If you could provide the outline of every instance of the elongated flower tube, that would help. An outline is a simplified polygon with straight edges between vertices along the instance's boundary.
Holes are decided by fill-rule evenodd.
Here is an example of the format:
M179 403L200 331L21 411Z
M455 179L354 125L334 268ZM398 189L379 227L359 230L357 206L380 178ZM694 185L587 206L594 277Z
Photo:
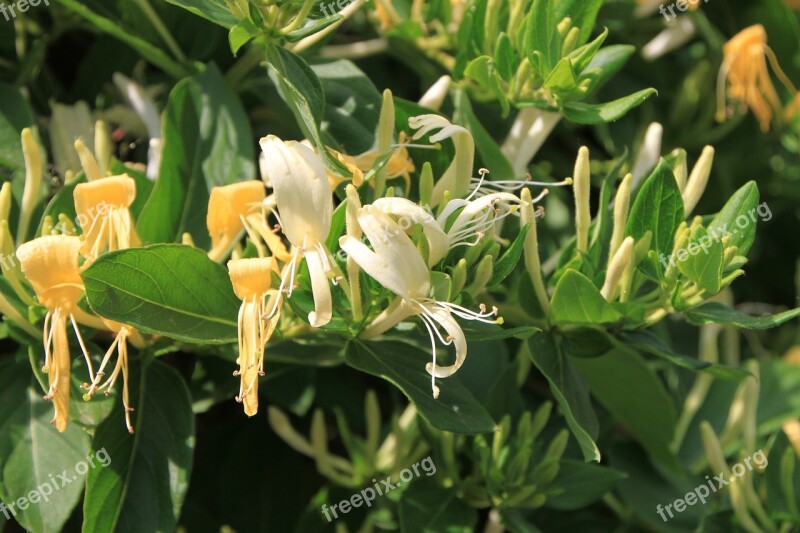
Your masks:
M340 247L347 252L365 272L399 297L370 324L361 336L365 338L375 337L390 329L403 320L412 316L419 316L431 338L433 361L425 366L432 379L431 384L434 398L438 398L439 390L434 379L449 377L459 369L467 356L467 342L463 331L454 317L490 323L499 323L500 319L493 319L498 310L486 312L485 307L478 313L452 303L436 300L431 297L430 271L421 255L405 232L390 216L369 204L358 211L358 222L373 248L372 250L359 240L350 236L340 238ZM436 339L446 345L454 345L456 353L455 364L448 366L437 366Z
M94 261L103 252L130 248L140 244L129 209L136 196L135 182L129 175L119 175L77 185L73 193L78 221L83 230L83 244L81 252L89 262Z
M105 326L112 331L118 332L115 339L104 355L100 366L91 383L84 386L87 390L82 399L89 401L94 394L102 390L106 396L110 395L116 382L121 374L123 381L123 390L122 395L126 426L130 434L134 434L134 427L131 420L131 414L134 410L130 403L128 353L128 340L131 339L139 345L143 344L140 333L131 327L124 324L108 320L103 320ZM106 367L116 349L117 359L113 370L107 380L103 382Z
M89 368L90 378L95 379L90 359L73 314L84 291L84 285L79 273L78 261L82 243L79 237L55 235L37 238L21 245L16 252L23 272L31 284L41 304L48 309L44 323L44 336L45 362L43 370L49 377L49 389L45 399L54 401L55 414L51 422L55 424L59 432L65 432L69 417L70 377L71 360L67 336L67 319L71 322Z
M762 131L769 131L774 113L780 114L782 109L781 101L773 84L767 65L767 59L777 75L793 96L799 93L781 68L773 51L767 44L767 33L762 25L756 24L743 30L726 43L723 49L724 55L723 62L719 72L717 89L718 95L717 120L722 121L726 117L725 100L725 80L729 82L728 95L742 107L748 107L758 119Z
M260 257L272 255L286 261L290 257L282 240L276 232L266 225L266 191L263 183L259 181L246 181L212 188L209 199L207 219L207 227L212 240L212 247L208 254L210 259L218 261L227 256L235 243L239 241L242 232L246 232L258 251ZM269 250L265 249L261 242L263 240Z
M292 245L291 259L283 269L279 291L287 290L287 297L291 295L299 262L305 258L311 280L315 309L308 316L309 323L316 328L328 323L332 316L332 298L328 275L332 270L330 254L325 245L330 230L333 208L331 188L321 159L308 147L293 141L285 142L275 136L271 135L261 139L261 147L266 157L269 182L272 186L282 231Z
M259 378L264 375L264 352L265 346L277 326L280 310L267 314L274 302L278 302L280 297L278 291L272 287L272 273L279 274L278 263L273 257L233 260L228 262L229 275L236 295L242 300L238 318L238 336L239 356L237 360L240 369L233 374L241 379L239 394L236 399L244 405L245 414L253 416L258 412L258 390Z
M431 202L433 206L439 205L444 198L445 191L450 191L450 198L461 198L467 194L472 174L475 147L473 138L470 132L463 127L451 124L447 119L438 115L429 114L409 118L409 126L413 129L417 130L413 137L414 140L419 139L435 130L440 130L429 137L430 141L436 143L445 139L451 138L455 146L455 157L443 175L437 182L434 188Z

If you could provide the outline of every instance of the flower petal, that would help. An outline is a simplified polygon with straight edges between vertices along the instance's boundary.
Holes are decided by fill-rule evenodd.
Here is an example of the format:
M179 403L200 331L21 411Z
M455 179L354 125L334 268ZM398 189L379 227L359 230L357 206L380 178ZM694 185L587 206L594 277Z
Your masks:
M308 318L310 324L314 327L320 327L326 325L332 319L332 296L328 276L327 274L328 270L325 259L319 250L314 249L305 252L305 259L308 266L315 306L315 311L309 313Z
M403 198L393 197L395 198L380 198L371 204L383 212L399 218L398 223L401 229L408 230L415 224L420 224L429 243L430 253L428 260L428 266L435 265L446 256L449 248L447 236L437 222L432 213L410 200Z
M456 359L454 364L450 366L435 366L431 363L426 364L426 369L428 373L438 378L446 378L452 376L463 364L467 355L467 343L465 335L460 326L448 310L438 307L426 306L427 315L433 319L445 330L452 341L456 351Z

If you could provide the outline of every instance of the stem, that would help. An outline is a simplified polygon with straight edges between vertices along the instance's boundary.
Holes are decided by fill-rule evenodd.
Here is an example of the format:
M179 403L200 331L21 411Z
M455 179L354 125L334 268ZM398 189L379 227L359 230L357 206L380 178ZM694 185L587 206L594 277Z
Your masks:
M157 13L147 0L134 0L138 6L146 16L172 53L179 61L186 62L187 58Z
M327 36L334 31L346 20L350 17L364 4L366 0L356 0L340 11L341 19L320 31L297 42L291 49L292 52L299 53L309 48Z

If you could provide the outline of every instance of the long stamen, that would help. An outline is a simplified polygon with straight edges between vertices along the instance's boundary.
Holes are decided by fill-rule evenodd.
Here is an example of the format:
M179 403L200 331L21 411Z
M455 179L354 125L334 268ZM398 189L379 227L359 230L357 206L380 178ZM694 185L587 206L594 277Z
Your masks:
M87 349L77 324L72 314L70 314L69 317L71 321L75 333L84 356L89 372L90 377L90 381L94 381L94 375L93 366Z
M432 352L432 358L433 372L431 372L431 382L432 394L434 399L438 399L440 391L438 387L435 382L436 376L436 372L435 371L437 363L437 357L436 344L433 333L430 326L425 318L423 318L422 321L428 331L431 342Z

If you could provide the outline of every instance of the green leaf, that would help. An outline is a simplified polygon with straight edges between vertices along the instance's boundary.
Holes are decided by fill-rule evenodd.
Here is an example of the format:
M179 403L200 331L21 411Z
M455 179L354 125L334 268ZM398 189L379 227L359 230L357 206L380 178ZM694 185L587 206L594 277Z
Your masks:
M615 349L600 357L587 359L574 359L573 363L577 367L588 384L594 396L608 409L647 450L654 459L670 470L677 472L681 469L676 458L669 448L677 420L677 411L674 403L658 376L638 355L625 350Z
M555 490L559 491L556 495L547 497L547 506L557 509L569 511L583 508L599 499L614 487L628 476L624 472L603 466L584 463L569 459L561 460L557 476L549 485L548 491Z
M238 20L228 8L224 0L166 0L167 2L181 7L203 18L226 28L230 28L237 24Z
M678 269L689 279L711 296L718 293L721 287L721 282L724 266L724 246L720 241L711 237L702 226L697 228L697 233L690 240L687 246L683 249L687 254L682 262L680 256L675 259Z
M684 217L684 209L680 191L671 169L665 160L661 159L657 167L644 183L636 196L631 208L625 233L638 241L649 231L652 233L651 249L667 256L672 252L675 233Z
M495 324L488 324L475 321L471 321L462 324L462 329L469 341L482 341L501 340L513 338L525 340L542 330L533 326L522 326L510 328L504 328Z
M527 343L532 361L539 371L544 375L573 435L577 440L586 461L600 461L600 452L595 443L598 433L598 422L590 400L585 381L572 364L569 358L562 353L551 334L547 333L540 333L531 338Z
M164 335L180 341L219 344L237 341L237 319L240 301L235 297L227 270L222 266L210 260L202 251L189 246L177 245L155 245L148 247L123 250L104 254L82 274L86 287L87 298L92 309L103 317L130 325L145 332Z
M578 48L571 53L568 56L572 63L575 72L580 76L599 52L601 47L608 35L608 30L607 28L591 42L584 45Z
M524 250L525 239L528 232L531 228L531 224L526 224L520 231L517 236L508 249L498 260L494 262L493 274L487 286L492 287L499 284L511 274L519 261Z
M534 0L526 19L525 32L524 51L540 51L544 64L544 72L548 74L560 58L561 40L556 27L559 21L556 16L555 0Z
M400 532L405 533L472 533L476 528L478 516L476 510L459 498L456 488L444 488L426 480L411 481L410 487L402 494L399 507Z
M343 59L325 59L310 66L318 78L324 93L324 107L322 132L333 140L333 144L339 144L348 154L358 155L371 149L375 142L375 130L378 123L382 101L381 95L370 79L353 62Z
M676 354L671 347L650 330L641 330L624 333L620 335L620 340L628 347L654 355L667 361L679 367L694 371L701 371L718 378L729 380L740 380L751 375L746 369L718 364Z
M581 82L585 79L589 79L590 83L586 93L588 97L593 94L616 74L627 62L636 51L635 47L631 45L613 45L600 49L591 60L584 70L580 72Z
M570 269L560 278L557 284L551 302L552 317L555 322L563 324L602 324L615 322L621 319L622 315L609 303L604 299L600 292L588 278L576 270Z
M189 232L198 246L205 247L211 242L205 225L209 192L212 187L255 178L255 157L252 144L252 133L244 110L237 96L230 89L216 66L211 63L203 72L178 83L170 94L164 114L164 134L163 157L155 187L138 221L137 230L145 243L174 242L185 232Z
M760 316L750 316L717 302L709 302L683 312L688 321L695 325L720 324L733 326L745 329L767 329L775 327L800 316L800 308L786 311L772 315Z
M431 388L431 378L426 369L426 365L431 359L431 354L412 345L397 341L371 341L367 343L359 341L351 341L346 348L346 361L349 366L391 382L403 392L415 405L423 417L434 426L442 430L460 434L488 433L494 431L495 423L486 411L460 382L457 376L437 380L437 384L440 389L439 399L433 399Z
M320 150L326 163L330 168L338 170L345 175L349 175L349 171L327 151L319 129L323 121L325 108L325 98L322 85L316 74L309 66L304 59L280 46L274 45L268 45L266 54L270 70L270 76L277 87L280 95L292 112L305 136L312 141Z
M746 256L755 238L756 220L755 216L759 202L759 193L758 186L754 181L750 181L735 192L708 226L709 233L717 235L721 238L727 235L731 238L730 246L738 246L737 255ZM736 221L742 216L747 222L743 225L739 225Z
M132 365L130 376L135 434L131 436L126 430L122 405L118 405L109 418L98 428L92 443L93 451L105 450L111 461L109 467L90 470L87 481L84 508L83 532L104 531L128 532L145 531L174 531L177 526L192 467L195 437L194 417L186 384L176 371L156 359L148 364Z
M23 510L15 506L16 519L26 530L49 533L61 531L81 497L85 471L80 474L74 468L90 455L89 439L86 433L73 423L69 425L65 433L59 433L50 421L53 416L53 405L42 399L42 389L32 374L26 359L4 356L0 361L0 499L8 505L16 502L21 498L28 498L32 491L49 492L48 501L32 502ZM63 473L67 475L67 481L63 481L58 476Z
M251 40L258 35L259 31L249 19L244 19L231 28L229 32L229 45L232 53L235 57L241 48Z
M285 35L285 38L290 42L296 42L304 38L319 32L342 19L344 17L338 13L324 18L313 20L307 24Z
M599 104L590 104L582 102L567 102L561 109L565 118L571 121L579 124L594 125L607 123L615 121L624 116L627 112L643 103L647 98L657 93L656 89L645 89L610 102Z
M495 45L494 56L494 62L498 72L504 81L509 81L513 78L519 59L516 51L513 46L511 38L503 31L498 37Z
M562 58L557 64L544 83L544 88L551 90L559 94L566 95L576 90L577 86L577 79L572 67L572 62L567 58Z
M556 22L561 21L564 17L569 16L572 22L572 26L579 28L580 32L578 42L582 44L587 41L595 25L597 15L603 3L603 0L561 0L555 4L555 18Z
M24 176L24 160L21 142L21 130L34 125L35 121L26 100L18 88L8 84L0 83L0 166L6 167L20 176Z
M510 107L505 91L501 85L500 76L491 57L483 55L476 58L467 65L465 71L465 75L475 80L478 84L492 93L497 98L501 105L504 116L508 114Z

